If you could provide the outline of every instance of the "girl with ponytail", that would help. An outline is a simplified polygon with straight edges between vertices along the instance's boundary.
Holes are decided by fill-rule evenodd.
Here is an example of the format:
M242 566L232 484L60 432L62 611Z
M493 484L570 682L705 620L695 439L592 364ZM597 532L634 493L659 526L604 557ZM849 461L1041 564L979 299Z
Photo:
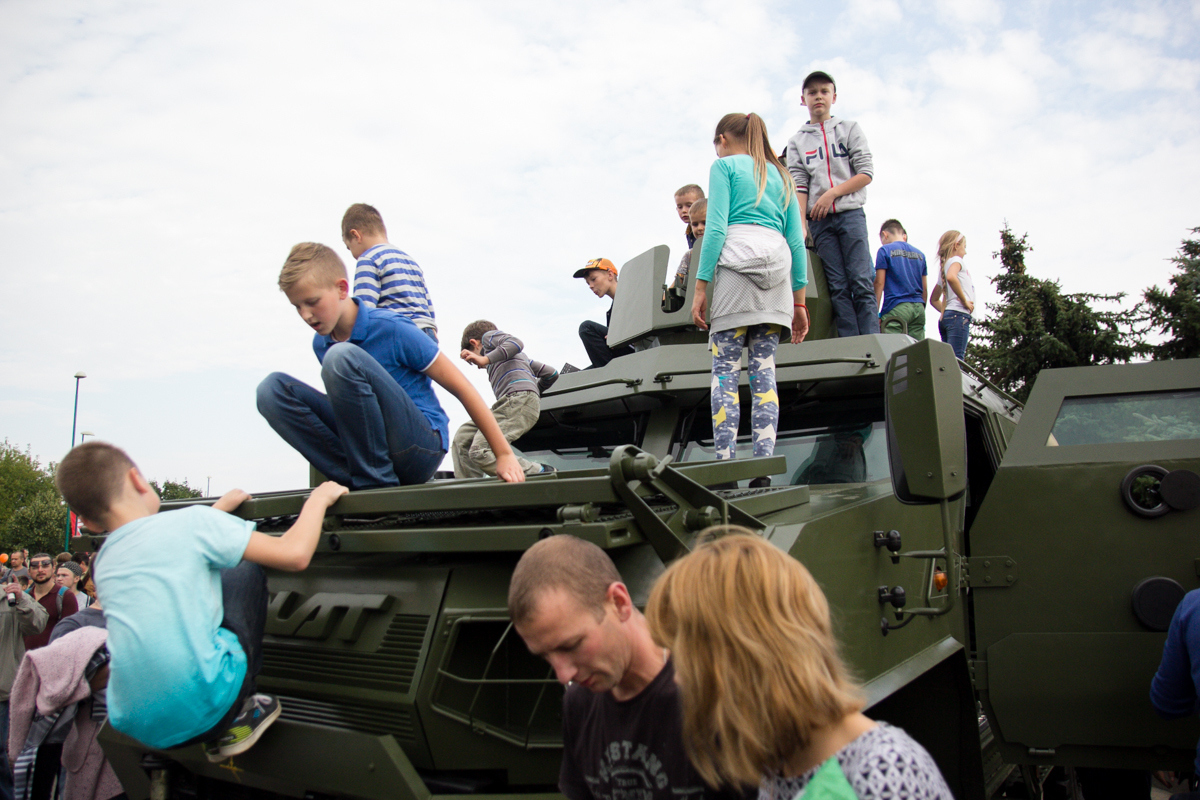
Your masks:
M742 348L750 348L751 423L754 456L773 455L779 415L774 359L782 331L790 329L792 343L802 342L810 326L805 301L807 268L802 221L793 178L773 153L763 121L756 113L724 115L716 127L714 143L718 160L711 166L706 226L692 312L693 322L703 330L709 330L713 356L712 406L715 448L717 459L735 458L740 415L739 388ZM706 287L713 282L710 320L706 324ZM757 478L751 486L769 485L769 478Z
M974 305L974 291L972 278L963 263L966 252L965 235L956 230L949 230L940 237L938 249L940 279L931 296L931 304L942 312L938 327L942 341L951 345L958 359L965 359Z

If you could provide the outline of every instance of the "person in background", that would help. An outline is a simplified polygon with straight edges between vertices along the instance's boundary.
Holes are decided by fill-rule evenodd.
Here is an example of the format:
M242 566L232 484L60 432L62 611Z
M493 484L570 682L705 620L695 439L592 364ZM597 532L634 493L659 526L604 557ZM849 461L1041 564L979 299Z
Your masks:
M591 363L587 369L606 366L613 358L633 353L632 345L624 345L616 348L610 347L607 342L608 327L611 323L612 303L606 313L606 325L587 319L579 325L578 333ZM612 261L603 258L589 260L582 269L576 270L572 277L584 279L591 291L599 298L607 297L614 303L618 284L618 272Z
M83 571L83 577L78 584L78 589L86 594L94 600L96 596L94 583L92 577L90 567L90 560L88 554L80 552L74 554L73 560L80 565Z
M498 330L495 324L486 320L477 320L466 327L462 335L460 358L487 372L496 400L490 410L509 444L519 438L536 424L540 417L540 394L557 380L558 372L547 365L530 359L525 353L522 341L516 337ZM496 458L486 439L473 422L465 422L456 432L452 440L451 453L456 478L495 476ZM518 462L526 476L555 472L554 466L531 462L517 455Z
M56 573L55 580L57 585L67 590L70 595L74 597L80 610L85 609L91 604L91 598L77 588L79 581L82 577L82 568L71 560L59 564Z
M356 260L353 284L353 295L366 307L392 310L409 317L424 333L437 342L437 329L434 310L421 267L406 253L389 243L387 231L380 213L372 206L357 202L348 208L342 220L342 241Z
M799 797L869 800L952 800L951 792L930 754L902 730L864 716L862 690L851 680L834 637L828 602L808 570L798 561L751 531L733 525L702 532L701 537L724 534L674 561L653 587L645 615L655 643L672 653L682 703L684 739L693 764L707 783L730 785L759 784L759 797L783 800Z
M883 333L905 333L918 341L925 338L925 304L927 300L927 266L924 253L909 244L906 231L897 219L888 219L881 228L879 234L882 246L877 253L874 288L877 304L882 304L880 308L880 326Z
M951 345L957 358L964 360L969 339L975 294L971 275L962 263L966 253L965 235L954 229L944 233L939 241L938 250L940 277L931 297L931 304L942 312L938 327L942 341Z
M690 210L694 203L706 199L703 189L695 184L687 184L676 191L674 197L676 209L680 219L685 222L685 235L689 249L693 246L696 238L690 223Z
M9 721L9 694L18 669L26 651L23 638L38 634L43 630L48 620L47 610L26 593L16 580L9 580L4 587L6 598L0 601L0 746L7 742ZM13 778L5 747L0 747L0 800L13 800ZM18 550L13 555L20 555Z
M43 646L47 643L54 627L58 621L77 612L79 607L75 597L55 582L55 562L47 553L36 553L30 560L32 583L31 593L35 601L41 603L48 613L48 622L40 633L27 637L25 643L25 650L33 650Z
M686 288L686 284L689 273L694 252L694 241L703 236L706 228L707 206L707 199L699 199L689 208L689 213L692 247L683 255L672 283L671 287Z

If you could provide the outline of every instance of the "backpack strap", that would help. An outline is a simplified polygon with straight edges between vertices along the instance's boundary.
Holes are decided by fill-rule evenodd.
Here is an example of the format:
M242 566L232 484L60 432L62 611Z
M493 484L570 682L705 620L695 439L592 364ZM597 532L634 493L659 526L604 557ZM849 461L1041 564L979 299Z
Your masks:
M62 619L63 597L66 591L65 587L59 587L56 597L56 602L58 617L58 619Z

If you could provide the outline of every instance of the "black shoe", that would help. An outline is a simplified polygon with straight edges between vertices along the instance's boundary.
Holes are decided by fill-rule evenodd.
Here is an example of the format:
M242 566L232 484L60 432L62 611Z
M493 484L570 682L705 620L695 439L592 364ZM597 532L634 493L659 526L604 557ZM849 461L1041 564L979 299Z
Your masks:
M542 469L540 473L536 473L539 475L543 475L556 473L557 471L555 467L549 464L542 463L540 465Z
M771 476L759 476L749 481L748 488L754 489L770 487L771 485Z

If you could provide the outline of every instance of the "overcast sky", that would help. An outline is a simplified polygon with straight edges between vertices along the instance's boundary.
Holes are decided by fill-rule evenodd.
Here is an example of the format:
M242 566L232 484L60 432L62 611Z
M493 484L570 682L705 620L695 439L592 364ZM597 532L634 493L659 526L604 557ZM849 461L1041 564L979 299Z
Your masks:
M1033 244L1028 269L1073 291L1139 293L1170 276L1169 258L1200 219L1200 2L1036 2L856 0L838 4L781 2L510 2L168 3L0 0L0 436L50 462L68 450L76 371L89 374L80 384L78 428L124 446L149 478L183 480L217 494L236 486L255 492L304 487L307 466L256 414L253 389L269 371L281 370L320 385L309 333L274 283L291 244L314 239L340 250L340 215L353 202L370 202L382 211L392 241L422 264L436 309L444 351L455 357L462 327L483 316L523 339L532 357L554 364L587 362L575 332L582 318L602 320L605 308L571 273L599 255L620 264L663 242L676 261L684 241L671 196L680 184L706 182L714 123L725 113L755 111L766 119L777 152L804 121L800 84L811 69L828 70L839 83L834 115L859 121L873 150L876 171L865 210L870 231L894 215L906 225L912 243L932 255L938 235L952 227L967 234L969 266L982 301L992 300L999 230L1006 221ZM447 397L453 431L466 414ZM490 402L485 375L472 369L472 379Z

